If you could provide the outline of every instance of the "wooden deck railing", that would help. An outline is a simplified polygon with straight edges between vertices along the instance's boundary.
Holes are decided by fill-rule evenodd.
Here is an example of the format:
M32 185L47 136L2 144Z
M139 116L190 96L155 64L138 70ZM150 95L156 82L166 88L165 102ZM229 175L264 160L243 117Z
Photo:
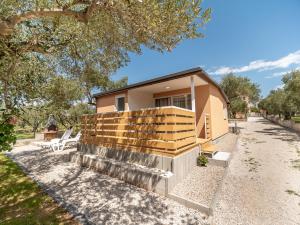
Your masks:
M165 155L174 156L191 148L196 145L195 121L194 112L176 107L164 107L160 108L155 108L136 111L102 113L82 116L82 137L81 142L84 144L91 144L101 146L135 151Z

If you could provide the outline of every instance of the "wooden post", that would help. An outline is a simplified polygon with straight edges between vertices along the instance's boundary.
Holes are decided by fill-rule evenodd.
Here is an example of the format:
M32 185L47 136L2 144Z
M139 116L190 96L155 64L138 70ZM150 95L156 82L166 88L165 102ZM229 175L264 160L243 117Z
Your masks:
M196 110L195 95L195 88L194 77L192 76L190 77L191 83L191 97L192 111L195 112Z

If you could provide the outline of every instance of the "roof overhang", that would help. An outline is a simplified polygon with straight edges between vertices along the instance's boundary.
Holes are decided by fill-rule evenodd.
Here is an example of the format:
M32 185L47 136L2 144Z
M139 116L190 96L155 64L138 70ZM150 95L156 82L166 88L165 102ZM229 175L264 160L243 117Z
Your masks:
M226 95L222 89L202 68L198 67L191 69L171 74L163 76L148 80L133 84L125 86L125 87L115 89L104 92L98 93L93 95L95 98L112 94L116 94L122 92L132 89L150 85L160 83L177 79L182 78L188 76L195 75L200 76L200 78L208 83L210 83L217 87L220 91L227 103L229 103L229 101Z

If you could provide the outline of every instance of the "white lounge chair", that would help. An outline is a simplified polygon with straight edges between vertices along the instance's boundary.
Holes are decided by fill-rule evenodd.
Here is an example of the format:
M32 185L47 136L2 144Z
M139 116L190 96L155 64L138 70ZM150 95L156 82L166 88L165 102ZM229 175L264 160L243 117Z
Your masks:
M54 145L65 140L69 139L71 135L73 130L71 129L67 129L64 134L63 134L61 138L57 138L50 140L52 141L45 142L47 141L35 143L39 146L43 148L51 148L53 151L53 145Z
M81 133L80 130L74 138L70 138L65 140L60 141L62 142L58 142L54 144L53 143L52 149L53 151L57 150L60 151L58 150L62 151L67 144L71 143L75 144L79 142L81 135Z

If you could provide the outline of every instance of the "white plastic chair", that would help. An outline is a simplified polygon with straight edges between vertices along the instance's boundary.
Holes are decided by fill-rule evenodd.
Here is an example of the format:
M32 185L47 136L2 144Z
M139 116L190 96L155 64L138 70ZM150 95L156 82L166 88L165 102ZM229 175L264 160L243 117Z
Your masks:
M79 142L81 135L81 133L80 130L74 138L70 138L65 140L60 141L62 142L58 142L54 144L53 143L52 150L55 151L62 151L67 144L73 143L75 144Z
M51 148L53 151L53 145L54 145L65 140L69 139L72 133L73 129L67 129L64 133L61 138L57 138L50 140L52 141L44 142L35 143L39 146L43 148Z

